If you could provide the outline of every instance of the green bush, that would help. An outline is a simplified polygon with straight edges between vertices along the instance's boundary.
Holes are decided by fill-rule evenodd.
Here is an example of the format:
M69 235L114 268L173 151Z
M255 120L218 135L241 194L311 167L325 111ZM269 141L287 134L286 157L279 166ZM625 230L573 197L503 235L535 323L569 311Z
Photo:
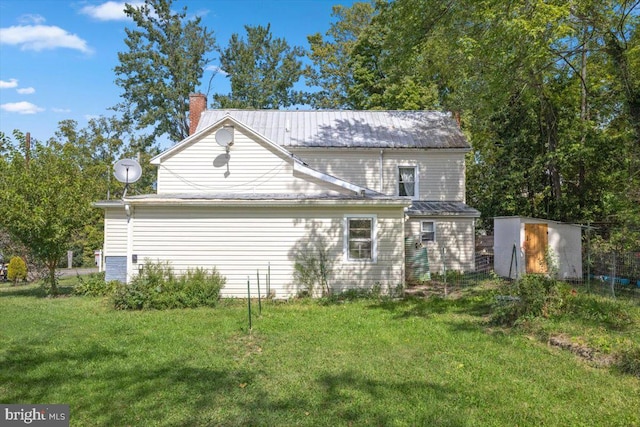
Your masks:
M15 284L19 281L25 280L27 276L27 267L25 261L20 257L15 256L11 258L7 268L7 278Z
M618 355L617 365L620 370L624 373L629 374L636 376L640 378L640 346L633 346L619 352Z
M128 284L119 284L114 294L114 306L118 309L158 309L191 308L202 306L215 307L220 299L220 292L226 282L225 278L218 273L216 269L210 272L204 269L198 268L194 270L189 269L184 276L176 277L168 263L146 263L143 271Z
M501 289L504 295L497 296L492 306L492 315L491 319L494 324L512 325L520 319L527 317L551 317L559 315L566 311L567 305L573 296L570 288L567 284L546 276L533 274L524 276L514 283Z
M118 286L119 282L113 281L106 282L104 272L99 273L93 273L86 277L78 276L78 285L76 285L73 291L75 295L92 296L108 296L114 293Z

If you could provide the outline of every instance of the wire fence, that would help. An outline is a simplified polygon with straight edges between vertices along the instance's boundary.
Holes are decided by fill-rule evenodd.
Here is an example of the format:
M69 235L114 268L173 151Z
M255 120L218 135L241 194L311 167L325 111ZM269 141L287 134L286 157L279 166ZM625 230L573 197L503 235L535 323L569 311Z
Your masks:
M583 276L584 274L583 286L589 291L595 292L614 297L623 295L640 298L640 252L596 251L587 250L584 255L583 266Z
M612 297L629 297L640 300L640 252L605 251L593 249L586 244L582 254L582 273L581 277L565 280L573 285L585 291ZM444 256L436 263L432 263L426 272L421 270L419 278L415 276L408 280L409 288L419 288L428 290L430 294L446 295L470 286L476 286L484 282L496 282L502 280L513 280L517 275L510 277L501 277L494 272L495 256L492 250L485 248L477 248L473 267L463 272L458 261Z

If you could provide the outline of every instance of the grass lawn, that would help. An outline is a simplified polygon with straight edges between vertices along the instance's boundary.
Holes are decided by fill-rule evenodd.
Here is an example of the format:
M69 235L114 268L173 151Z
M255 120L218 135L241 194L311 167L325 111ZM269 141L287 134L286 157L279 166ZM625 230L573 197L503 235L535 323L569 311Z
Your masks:
M0 286L0 403L69 403L71 426L205 426L214 425L323 426L357 425L398 426L640 426L640 379L611 369L593 367L573 354L528 336L486 326L487 299L478 294L455 299L363 300L323 306L314 301L263 302L261 317L254 303L253 331L247 331L247 307L239 301L224 301L215 309L126 312L113 310L105 298L76 297L42 298L34 285L15 287ZM637 323L621 333L638 338Z

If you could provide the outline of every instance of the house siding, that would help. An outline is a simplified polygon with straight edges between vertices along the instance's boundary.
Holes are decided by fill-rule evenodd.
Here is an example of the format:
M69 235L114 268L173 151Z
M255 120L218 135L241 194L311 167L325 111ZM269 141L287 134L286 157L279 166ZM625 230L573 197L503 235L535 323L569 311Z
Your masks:
M332 266L329 282L334 291L360 287L369 287L376 283L392 287L404 282L403 214L399 208L325 207L260 207L246 208L181 206L173 207L155 207L136 206L132 254L137 255L138 263L148 261L168 261L178 275L190 268L201 267L209 269L216 268L228 280L221 294L226 297L247 297L247 279L252 283L252 295L257 295L256 274L260 270L262 294L266 292L264 279L269 264L271 273L271 290L278 299L296 295L300 289L294 281L294 266L298 253L316 244L326 249ZM377 217L377 263L346 262L344 258L343 231L345 214L371 214ZM138 266L131 264L129 274L136 274Z
M421 221L434 221L436 241L426 243L427 252L429 261L429 269L431 273L443 273L445 265L448 271L452 270L466 272L475 271L475 223L473 218L463 217L437 217L413 217L406 221L407 257L411 258L415 252L415 243L420 243Z
M418 150L383 150L382 157L382 176L380 172L380 149L362 149L354 150L344 149L320 150L302 149L294 152L313 168L353 183L390 195L398 195L398 166L418 166L419 200L447 201L465 201L465 153L460 151Z
M282 154L274 152L267 144L256 142L237 128L234 132L234 144L230 147L228 163L225 159L226 149L215 142L215 129L165 160L158 167L157 194L223 193L244 194L311 193L330 193L326 189L308 180L292 176L293 171L292 160L284 158Z
M103 251L103 255L105 258L111 256L126 256L127 252L127 229L128 225L124 207L120 208L111 208L105 210L105 218L104 223L105 239Z

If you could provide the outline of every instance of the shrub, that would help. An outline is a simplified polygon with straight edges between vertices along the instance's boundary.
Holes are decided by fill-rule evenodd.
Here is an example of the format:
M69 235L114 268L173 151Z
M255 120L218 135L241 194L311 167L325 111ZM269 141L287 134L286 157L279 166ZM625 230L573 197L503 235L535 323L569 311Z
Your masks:
M572 296L570 287L566 284L542 275L525 275L512 285L502 289L508 294L497 296L492 307L492 323L511 325L523 317L550 317L562 314L566 310L567 304Z
M617 366L623 373L630 374L636 376L640 378L640 346L631 346L619 352L617 362Z
M322 242L317 244L315 248L309 248L299 251L295 258L294 271L294 278L302 288L297 296L301 297L315 296L319 293L323 297L330 295L331 291L328 281L332 271L332 267L328 252Z
M227 280L218 273L216 269L210 272L204 269L198 268L194 270L189 269L184 276L176 277L168 263L146 263L143 271L128 284L119 284L114 294L114 306L118 309L158 309L191 308L202 306L215 307L220 299L220 291Z
M86 277L78 276L78 285L76 285L73 291L75 295L94 296L108 296L114 293L118 286L119 282L113 281L106 282L104 272L100 273L93 273Z
M15 256L11 258L7 268L7 278L15 284L19 281L25 280L27 276L27 267L25 261L20 257Z

